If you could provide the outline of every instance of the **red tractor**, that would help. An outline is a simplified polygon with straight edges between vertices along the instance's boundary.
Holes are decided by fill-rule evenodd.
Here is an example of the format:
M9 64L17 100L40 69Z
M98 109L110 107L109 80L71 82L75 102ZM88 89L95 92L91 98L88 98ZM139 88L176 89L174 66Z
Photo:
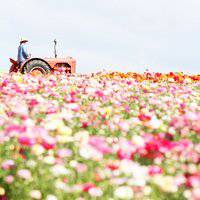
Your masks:
M23 74L27 73L36 74L46 74L53 73L59 71L63 71L67 73L75 73L76 71L76 60L71 57L61 58L57 58L57 54L56 47L57 43L55 39L54 42L54 51L55 57L53 58L32 58L25 60L25 62L20 66L19 67L18 62L10 58L10 61L12 64L9 71L10 73L15 72L19 72Z

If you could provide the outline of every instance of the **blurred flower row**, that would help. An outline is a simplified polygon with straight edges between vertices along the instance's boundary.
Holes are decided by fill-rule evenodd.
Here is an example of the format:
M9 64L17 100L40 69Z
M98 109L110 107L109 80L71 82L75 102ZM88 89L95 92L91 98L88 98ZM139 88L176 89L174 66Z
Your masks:
M173 73L166 74L145 72L144 74L111 72L113 73L100 72L95 74L51 75L46 77L15 74L11 75L2 74L0 78L0 199L42 199L51 200L74 199L78 200L91 199L187 199L196 200L200 199L200 97L199 93L200 75L188 75Z

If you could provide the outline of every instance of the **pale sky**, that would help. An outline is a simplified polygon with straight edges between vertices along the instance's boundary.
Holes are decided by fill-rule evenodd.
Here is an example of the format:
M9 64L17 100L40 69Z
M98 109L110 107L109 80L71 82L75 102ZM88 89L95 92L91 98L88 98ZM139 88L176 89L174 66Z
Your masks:
M71 56L77 59L77 72L94 72L104 69L108 69L120 71L143 71L147 68L154 71L168 72L169 71L181 71L193 73L200 73L200 0L0 0L0 70L5 71L9 69L9 57L16 58L18 44L21 37L29 40L28 48L33 57L49 57L53 56L53 41L56 37L59 43L58 52L60 57Z

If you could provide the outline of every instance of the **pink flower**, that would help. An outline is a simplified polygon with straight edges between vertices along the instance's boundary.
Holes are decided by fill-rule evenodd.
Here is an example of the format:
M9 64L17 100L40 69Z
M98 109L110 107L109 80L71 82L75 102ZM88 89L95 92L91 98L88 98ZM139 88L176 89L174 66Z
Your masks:
M132 160L133 156L136 151L136 148L131 141L123 140L122 139L119 143L119 147L120 147L117 152L117 155L120 160L126 159L131 160Z
M188 187L199 187L200 185L200 173L196 173L198 174L194 174L188 177L187 178L187 183L186 183Z
M72 151L69 149L59 149L57 153L58 157L63 158L72 156Z
M163 169L162 168L158 166L153 166L153 165L149 167L149 174L152 175L159 174L163 173Z
M179 175L175 177L175 182L178 187L179 187L185 183L186 182L186 178L182 175Z
M78 163L76 167L76 169L78 173L82 173L86 171L87 171L87 165L86 164Z
M29 170L25 169L22 169L18 171L17 174L18 176L22 178L27 180L31 178L32 176L31 177L31 172Z
M2 169L7 170L8 170L14 167L14 161L12 160L6 160L2 163L1 167L2 165Z
M180 152L185 150L186 149L190 147L192 147L192 145L193 145L191 141L184 139L177 142L174 142L176 146L177 147L175 147L177 151L181 151Z
M97 90L95 93L96 96L99 97L103 97L104 95L103 91Z
M14 177L11 175L9 175L5 177L5 182L9 184L10 184L14 181Z
M92 136L91 138L90 136L89 143L90 145L97 150L104 154L109 154L113 152L112 148L108 146L108 144L106 142L104 137L96 136Z
M130 127L128 123L124 121L120 122L118 123L120 124L118 124L121 131L128 132Z

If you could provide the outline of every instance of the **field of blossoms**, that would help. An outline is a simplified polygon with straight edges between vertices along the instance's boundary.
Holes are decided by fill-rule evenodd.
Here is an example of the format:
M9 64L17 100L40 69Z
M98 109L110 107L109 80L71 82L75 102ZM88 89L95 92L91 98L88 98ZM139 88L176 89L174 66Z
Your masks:
M166 74L146 72L142 74L133 73L101 72L100 73L65 75L50 75L46 77L15 74L11 75L5 74L0 75L0 200L26 200L33 199L56 200L83 200L92 199L119 200L123 199L150 200L180 200L184 199L193 200L200 200L200 75L186 75L182 73L172 73Z

